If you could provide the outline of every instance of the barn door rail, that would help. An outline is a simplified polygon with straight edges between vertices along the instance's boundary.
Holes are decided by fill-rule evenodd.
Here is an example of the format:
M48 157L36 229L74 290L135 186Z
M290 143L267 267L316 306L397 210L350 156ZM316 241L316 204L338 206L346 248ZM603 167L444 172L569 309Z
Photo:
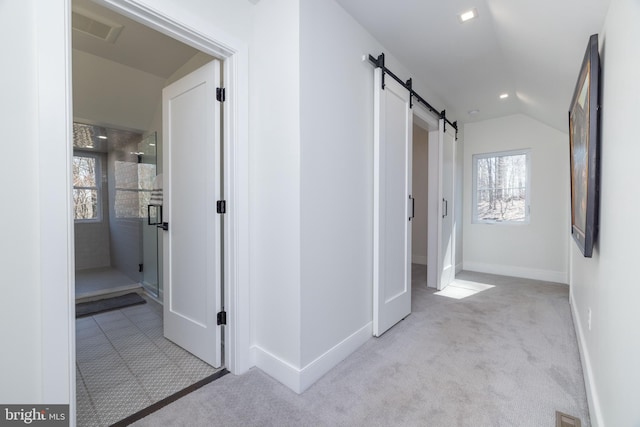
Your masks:
M428 109L428 111L435 115L439 118L444 120L445 126L445 132L446 130L446 125L448 124L454 128L456 140L458 136L458 126L457 121L451 122L446 116L446 110L438 111L412 88L412 78L408 79L406 82L401 80L398 76L385 66L385 56L382 52L377 58L369 54L369 61L382 70L382 89L385 89L385 75L389 75L410 93L410 106L412 107L414 98Z

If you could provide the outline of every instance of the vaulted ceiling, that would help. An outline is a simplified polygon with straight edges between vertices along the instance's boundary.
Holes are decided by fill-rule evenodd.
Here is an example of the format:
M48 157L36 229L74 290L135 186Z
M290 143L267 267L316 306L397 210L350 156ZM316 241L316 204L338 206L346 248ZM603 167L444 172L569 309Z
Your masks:
M446 104L448 117L463 122L474 122L521 112L562 131L567 131L567 112L589 36L601 30L610 0L336 0L343 7L399 60L415 74L401 77L418 79L429 85ZM458 14L476 8L479 17L463 23L459 21ZM500 99L499 94L508 93L508 98Z
M335 0L375 37L391 53L412 71L413 76L399 76L405 79L411 77L426 83L446 104L448 118L462 122L472 122L517 113L524 113L562 131L567 131L567 111L589 36L600 31L610 0ZM73 0L74 8L125 26L116 43L107 43L74 30L73 47L164 78L196 53L194 49L86 0ZM479 17L461 24L457 14L473 8L477 9ZM161 55L149 46L163 46ZM498 98L503 92L510 95L505 99ZM376 56L380 52L368 52Z

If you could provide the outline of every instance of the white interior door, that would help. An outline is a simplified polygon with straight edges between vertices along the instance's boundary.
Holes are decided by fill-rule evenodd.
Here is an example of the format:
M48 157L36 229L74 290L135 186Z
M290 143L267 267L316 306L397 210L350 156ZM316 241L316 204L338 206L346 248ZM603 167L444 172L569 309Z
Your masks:
M411 222L413 203L411 198L412 156L412 112L410 106L409 92L391 78L387 78L385 89L381 87L381 69L375 69L374 109L375 119L374 142L374 281L373 334L378 337L411 312Z
M438 219L440 223L439 227L438 246L439 251L438 268L439 275L437 288L441 290L447 287L455 278L455 231L454 208L455 151L455 134L452 126L446 125L446 132L444 120L440 119L439 126L439 137L438 139L440 164L439 183L440 192L439 203L439 212Z
M221 366L221 333L216 317L221 305L221 217L216 212L216 202L220 197L220 107L216 97L216 89L220 84L220 63L215 60L163 89L164 205L164 221L168 222L168 230L164 232L164 336L214 367Z

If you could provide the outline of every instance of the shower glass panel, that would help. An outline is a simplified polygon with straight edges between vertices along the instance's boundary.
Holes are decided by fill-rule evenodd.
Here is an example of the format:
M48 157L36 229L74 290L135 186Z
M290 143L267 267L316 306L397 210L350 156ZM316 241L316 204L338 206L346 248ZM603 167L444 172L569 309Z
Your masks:
M159 254L158 245L158 230L157 225L161 220L161 208L157 200L151 200L152 192L158 186L157 173L157 134L153 132L144 138L138 145L138 179L139 197L140 217L145 219L142 225L142 258L143 262L142 275L142 283L146 290L155 296L159 298L158 258Z
M158 269L161 262L159 258L159 232L156 226L148 223L160 222L161 208L149 209L150 204L161 204L161 195L159 201L152 201L152 191L162 181L157 175L157 138L155 132L145 136L138 132L80 123L73 123L74 155L74 206L76 211L74 232L76 251L76 266L78 270L106 269L118 273L118 282L110 281L98 290L106 292L110 289L137 284L142 284L150 294L160 298L161 287ZM90 180L84 178L91 170L95 177ZM148 216L152 210L153 222ZM98 289L93 285L92 292Z

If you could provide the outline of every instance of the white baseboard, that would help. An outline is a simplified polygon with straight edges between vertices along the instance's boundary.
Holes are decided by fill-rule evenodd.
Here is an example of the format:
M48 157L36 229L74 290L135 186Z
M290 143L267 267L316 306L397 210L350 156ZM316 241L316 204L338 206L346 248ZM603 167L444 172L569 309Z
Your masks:
M372 325L374 323L370 322L363 327L305 366L301 371L300 379L301 391L305 390L356 350L373 336Z
M412 255L412 263L417 264L423 265L427 265L427 256L416 255Z
M564 272L526 268L521 267L471 262L463 261L463 269L466 270L500 275L525 278L544 281L554 282L564 284L568 284L568 272Z
M252 349L255 359L255 366L259 368L267 374L283 384L297 393L301 393L300 388L300 373L299 369L258 346L254 346Z
M372 337L372 322L370 322L363 327L305 366L304 368L300 369L281 359L258 346L254 346L252 350L255 366L297 393L302 393L320 378Z
M577 337L586 391L590 417L592 427L597 427L604 426L602 418L602 412L596 387L593 379L594 377L590 357L586 345L584 333L577 308L574 299L573 292L570 291L570 306Z

